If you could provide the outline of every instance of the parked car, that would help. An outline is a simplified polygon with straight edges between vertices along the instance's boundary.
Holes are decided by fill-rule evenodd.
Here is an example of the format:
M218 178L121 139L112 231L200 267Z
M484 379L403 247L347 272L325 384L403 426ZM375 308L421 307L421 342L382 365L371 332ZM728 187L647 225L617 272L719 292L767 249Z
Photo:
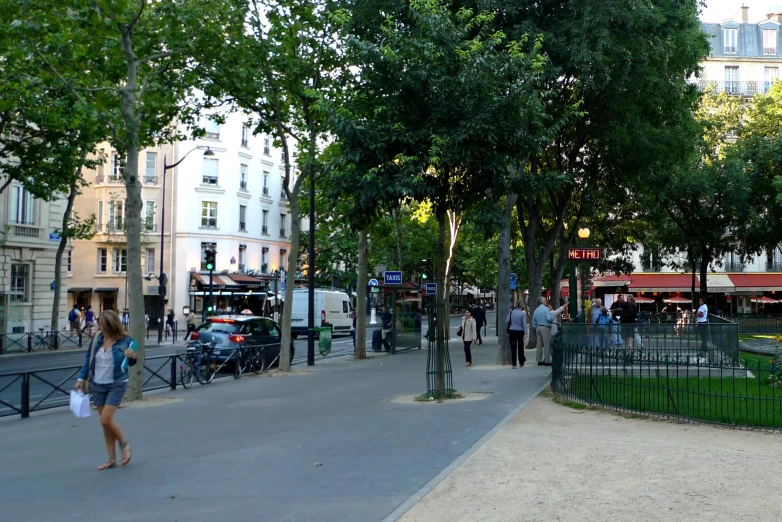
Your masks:
M280 354L281 332L281 326L271 319L263 317L240 315L212 317L197 328L193 338L205 343L215 343L213 357L218 363L222 363L229 358L237 347L246 346L265 346L264 355L267 366ZM290 359L293 360L295 349L293 341L291 339L290 352Z
M353 308L349 297L345 292L339 291L316 289L314 293L315 303L315 326L332 326L332 334L350 334L352 323L349 313ZM293 291L293 300L291 330L295 339L299 334L306 335L308 330L308 289L298 289Z

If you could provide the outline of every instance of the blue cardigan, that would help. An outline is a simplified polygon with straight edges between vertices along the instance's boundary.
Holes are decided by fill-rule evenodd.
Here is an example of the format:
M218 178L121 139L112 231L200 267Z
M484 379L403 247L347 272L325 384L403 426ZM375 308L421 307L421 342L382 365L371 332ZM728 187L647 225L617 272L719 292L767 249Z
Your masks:
M126 380L129 376L128 371L121 368L122 363L125 357L124 353L126 349L130 348L132 342L134 341L132 337L128 336L116 342L112 348L114 359L114 381L118 382ZM78 374L78 379L85 380L89 372L91 380L94 376L95 356L92 357L92 365L90 365L90 358L91 352L96 352L102 344L103 340L102 334L98 334L93 340L88 348L85 358L85 362ZM129 367L135 365L138 360L128 358Z

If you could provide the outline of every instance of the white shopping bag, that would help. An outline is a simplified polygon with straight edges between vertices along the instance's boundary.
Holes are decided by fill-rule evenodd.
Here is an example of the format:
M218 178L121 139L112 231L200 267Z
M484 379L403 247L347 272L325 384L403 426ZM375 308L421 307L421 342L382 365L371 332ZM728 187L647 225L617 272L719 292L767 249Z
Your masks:
M70 395L70 408L71 410L77 418L85 418L90 416L90 398L80 390L71 390Z

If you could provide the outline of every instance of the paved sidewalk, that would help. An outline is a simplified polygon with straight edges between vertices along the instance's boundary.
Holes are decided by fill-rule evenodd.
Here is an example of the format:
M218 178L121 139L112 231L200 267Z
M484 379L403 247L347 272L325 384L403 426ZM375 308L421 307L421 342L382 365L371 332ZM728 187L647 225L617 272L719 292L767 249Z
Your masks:
M26 420L0 420L0 437L8 450L0 453L0 502L3 507L3 519L33 521L165 521L183 520L356 521L383 520L471 447L550 380L550 368L532 366L517 370L495 366L496 339L474 349L474 367L465 369L459 343L451 343L455 385L461 392L491 392L485 400L406 404L387 402L398 395L424 393L427 349L392 355L377 355L369 361L334 360L290 376L227 378L202 387L161 394L155 397L182 399L178 402L151 400L147 407L122 408L116 417L134 447L134 460L128 468L97 472L93 468L106 459L98 418L76 419L67 410L38 415Z
M779 502L776 493L782 486L782 475L778 474L780 436L708 426L629 418L605 412L574 409L554 403L550 397L538 397L401 518L401 522L595 521L766 521L779 520Z

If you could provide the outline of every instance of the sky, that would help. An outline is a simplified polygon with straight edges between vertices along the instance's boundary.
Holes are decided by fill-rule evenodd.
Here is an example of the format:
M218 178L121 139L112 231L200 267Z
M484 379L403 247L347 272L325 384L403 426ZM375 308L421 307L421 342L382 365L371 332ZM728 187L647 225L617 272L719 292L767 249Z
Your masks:
M742 4L749 7L749 23L756 23L764 19L767 13L773 13L782 12L782 0L706 0L707 7L702 11L701 20L705 22L720 22L731 18L741 21L741 16L740 9Z

